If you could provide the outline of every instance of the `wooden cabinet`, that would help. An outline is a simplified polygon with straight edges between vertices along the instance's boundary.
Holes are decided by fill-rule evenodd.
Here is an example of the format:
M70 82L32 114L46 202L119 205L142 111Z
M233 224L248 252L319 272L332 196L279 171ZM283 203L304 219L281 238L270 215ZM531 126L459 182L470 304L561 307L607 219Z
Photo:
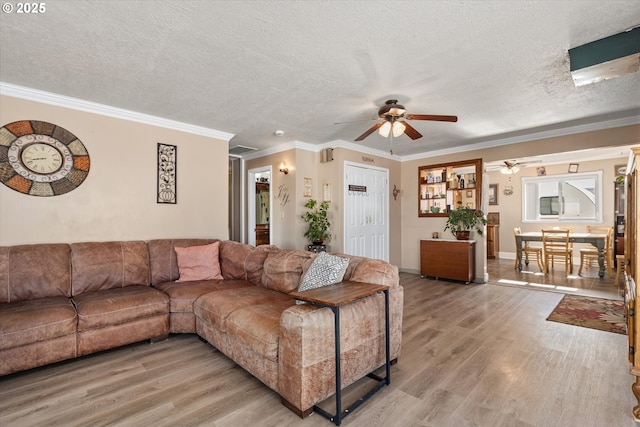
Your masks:
M625 301L627 309L627 324L628 328L630 373L637 378L631 388L639 404L633 408L633 415L636 421L640 420L640 347L640 315L637 310L637 287L639 282L640 260L640 253L638 249L638 224L640 220L640 213L637 206L640 194L640 178L638 168L638 164L640 160L640 147L632 148L627 168L625 182L626 208L625 221Z
M443 278L462 281L468 284L475 279L475 241L469 240L427 239L420 241L420 273L422 277L429 276L437 279Z
M262 245L271 243L270 242L270 237L269 224L258 224L257 223L255 233L256 231L256 246Z
M482 175L482 159L476 159L465 161L431 165L419 167L418 176L419 181L418 202L418 213L419 217L438 216L446 217L449 211L459 205L466 206L476 209L480 207L481 201Z

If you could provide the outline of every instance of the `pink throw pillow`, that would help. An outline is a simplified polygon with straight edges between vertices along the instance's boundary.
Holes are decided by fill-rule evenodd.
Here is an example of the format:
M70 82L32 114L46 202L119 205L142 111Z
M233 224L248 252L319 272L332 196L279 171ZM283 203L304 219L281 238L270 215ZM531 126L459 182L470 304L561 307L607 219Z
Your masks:
M185 282L189 281L223 279L219 261L219 247L220 241L208 245L185 247L186 248L175 247L180 278L176 282Z

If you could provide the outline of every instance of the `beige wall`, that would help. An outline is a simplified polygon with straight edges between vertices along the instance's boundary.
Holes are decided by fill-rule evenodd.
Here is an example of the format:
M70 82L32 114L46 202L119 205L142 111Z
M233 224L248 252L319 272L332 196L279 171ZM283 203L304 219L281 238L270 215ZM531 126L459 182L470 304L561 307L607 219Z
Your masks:
M343 148L336 148L333 153L335 160L320 164L320 153L301 149L294 149L250 160L245 165L247 170L271 165L274 172L273 183L274 198L280 185L286 185L290 195L290 201L286 207L279 206L278 200L273 200L274 204L272 210L273 243L282 248L291 249L291 248L304 249L309 242L304 236L306 225L300 217L307 209L303 207L309 198L303 196L305 177L312 179L312 198L319 201L323 200L322 189L324 184L332 184L332 198L329 209L332 239L328 244L328 250L341 253L344 249L344 220L343 216L344 163L347 161L373 167L389 169L390 225L390 262L400 265L401 241L401 195L396 202L390 194L394 183L400 187L400 162L379 156L367 155ZM281 174L278 170L282 161L289 167L288 175Z
M419 202L418 175L418 168L422 166L481 158L481 154L477 152L467 152L406 162L402 163L402 186L403 190L402 205L402 264L398 266L403 270L411 272L419 272L420 266L420 257L419 248L421 239L431 238L433 232L438 232L442 238L455 239L449 230L445 231L446 217L418 217ZM474 232L473 238L476 242L476 281L483 281L486 270L486 264L478 261L486 258L486 246L485 237ZM486 201L483 201L481 208L486 212ZM483 188L487 185L483 179ZM483 189L483 200L485 198Z
M2 125L21 120L41 120L62 126L81 140L90 154L91 164L89 175L82 185L69 193L53 197L37 197L25 195L0 184L0 245L35 243L147 239L173 237L205 237L228 238L228 195L228 142L150 125L4 96L0 96L0 121ZM157 143L177 145L177 205L156 204Z
M314 162L315 153L301 150L292 149L250 160L245 163L246 171L271 165L272 170L271 187L272 196L271 203L271 213L270 224L273 244L283 249L303 249L305 244L303 222L301 218L304 202L301 202L303 189L303 181L305 176L315 177L316 173ZM288 168L288 175L279 171L281 164ZM289 196L288 201L284 201L285 191ZM252 234L255 230L246 230ZM247 181L247 185L252 185Z

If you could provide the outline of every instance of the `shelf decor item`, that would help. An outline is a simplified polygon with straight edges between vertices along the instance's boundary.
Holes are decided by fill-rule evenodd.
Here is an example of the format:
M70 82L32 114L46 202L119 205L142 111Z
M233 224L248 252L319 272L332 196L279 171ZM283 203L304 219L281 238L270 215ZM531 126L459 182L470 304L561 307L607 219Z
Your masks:
M447 220L444 231L448 229L455 235L458 240L468 240L471 230L475 229L481 237L483 234L483 226L487 224L486 216L483 211L465 206L462 206L462 202L458 202L457 208L451 211Z
M314 244L321 244L325 241L330 241L331 236L328 230L331 225L328 219L328 210L329 206L327 202L318 203L315 199L311 199L304 205L308 210L301 218L309 225L307 230L304 235L306 237Z

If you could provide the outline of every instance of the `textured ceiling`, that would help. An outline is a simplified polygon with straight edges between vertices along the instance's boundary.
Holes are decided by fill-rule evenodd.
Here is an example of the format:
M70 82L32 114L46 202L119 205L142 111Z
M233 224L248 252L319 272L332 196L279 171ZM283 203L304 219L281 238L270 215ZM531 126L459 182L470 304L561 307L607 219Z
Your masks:
M412 142L406 135L394 140L394 152L400 156L525 136L532 132L551 131L574 125L640 117L640 72L576 89L569 71L568 49L623 31L640 24L640 1L622 1L235 1L46 1L46 13L35 15L4 13L0 16L0 81L235 134L229 144L266 148L294 140L317 145L338 140L352 141L375 122L377 109L387 99L396 97L409 113L458 115L458 123L414 121L410 123L425 137ZM359 144L387 152L390 141L375 133ZM277 128L286 132L281 138L272 134Z

